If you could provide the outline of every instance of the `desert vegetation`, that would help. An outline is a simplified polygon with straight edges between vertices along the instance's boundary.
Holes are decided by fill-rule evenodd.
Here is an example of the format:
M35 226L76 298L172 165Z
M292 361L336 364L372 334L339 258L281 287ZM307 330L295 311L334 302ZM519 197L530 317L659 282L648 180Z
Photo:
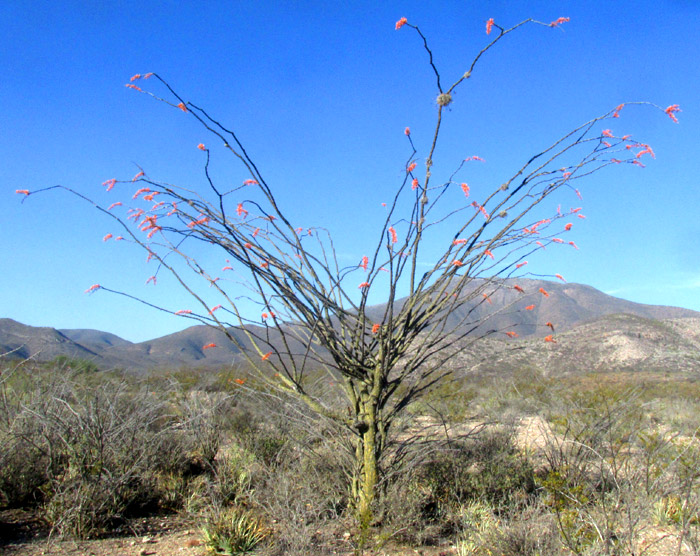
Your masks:
M106 535L138 516L155 512L183 512L199 523L205 544L215 553L236 554L258 550L276 554L362 553L392 546L436 547L461 554L639 554L669 539L679 551L696 550L696 441L692 426L658 430L639 392L600 383L579 397L580 387L562 390L535 370L490 384L489 379L456 374L453 363L464 349L487 336L514 341L522 314L536 308L521 295L550 296L544 287L529 293L516 280L526 275L527 256L546 247L578 248L567 236L582 209L547 206L555 194L579 195L580 180L614 165L641 166L640 157L655 155L649 145L604 128L624 110L626 102L580 125L531 155L506 179L474 192L460 176L483 159L471 152L449 168L435 165L455 91L465 88L488 51L527 24L547 32L569 22L564 16L548 23L529 19L508 28L488 19L484 47L449 81L436 67L428 40L417 26L401 17L395 28L416 37L436 82L435 121L432 132L419 140L405 127L406 159L400 180L388 194L374 244L362 248L354 265L341 265L329 230L294 223L276 201L277 186L268 182L236 134L154 72L134 75L126 86L169 106L178 117L193 118L212 141L200 144L205 188L196 191L154 179L142 169L130 179L107 179L105 191L129 189L125 207L120 200L104 207L70 186L18 191L25 201L35 194L60 189L86 201L104 214L122 235L106 234L102 241L121 240L145 250L158 269L145 283L154 283L164 275L182 286L189 304L155 308L219 329L240 353L243 363L221 374L161 373L140 380L118 373L102 373L85 363L63 359L46 368L21 362L3 373L3 433L6 447L0 480L5 505L35 507L56 535L79 537ZM219 185L212 176L219 156L230 155L238 166L238 176ZM111 293L153 305L143 297L95 283L85 291ZM535 443L521 442L522 425L528 419L538 424ZM540 322L544 343L556 343L553 322ZM369 292L381 292L383 303L379 312L369 306ZM679 107L653 105L675 121ZM666 526L660 540L644 536ZM428 265L421 257L439 244ZM495 309L495 296L509 300ZM656 522L644 509L657 508ZM566 280L555 273L536 275ZM200 350L218 349L212 341Z
M143 516L178 515L206 549L222 554L401 554L417 549L429 554L585 555L700 554L700 497L699 382L687 375L615 373L553 378L535 369L525 369L503 376L476 376L426 398L421 406L407 413L405 434L419 439L392 456L404 462L383 484L371 529L360 527L352 510L350 484L352 437L345 429L331 427L302 404L281 400L263 387L242 387L228 373L163 373L145 378L87 368L78 362L64 360L54 364L4 363L0 388L0 517L19 507L43 523L51 538L101 538L135 533L130 523Z

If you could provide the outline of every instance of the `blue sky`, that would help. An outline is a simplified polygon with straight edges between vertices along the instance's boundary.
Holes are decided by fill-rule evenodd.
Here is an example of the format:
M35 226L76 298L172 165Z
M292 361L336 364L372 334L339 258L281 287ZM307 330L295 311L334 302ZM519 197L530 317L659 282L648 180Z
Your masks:
M156 71L184 96L235 129L275 190L285 211L303 226L326 226L334 235L340 257L354 262L369 250L383 215L381 204L400 183L408 151L403 129L410 125L420 158L428 149L436 111L436 86L418 36L407 27L396 32L393 24L404 15L427 35L445 83L454 81L488 40L483 28L488 17L507 28L529 16L546 23L564 15L572 20L558 29L528 25L486 54L470 80L458 90L444 121L443 145L435 164L446 172L466 156L479 155L487 161L466 178L473 187L494 188L530 156L570 129L629 100L681 105L678 124L649 107L626 107L612 130L650 144L658 157L643 168L613 167L581 183L582 202L562 192L562 206L582 206L587 217L571 232L580 249L549 250L530 270L544 274L560 273L570 282L585 283L628 300L700 309L700 162L696 150L700 135L699 4L689 0L592 1L392 2L41 2L26 0L1 5L0 92L0 153L1 251L5 262L0 278L0 315L34 326L101 329L136 342L174 332L193 323L105 293L83 294L93 282L139 295L175 310L187 304L187 296L166 280L155 288L144 285L151 273L140 251L101 238L114 230L111 222L75 198L57 191L21 199L13 191L63 184L108 205L114 201L99 184L112 177L127 179L143 167L152 178L195 187L202 186L202 154L195 145L212 140L189 117L124 87L132 74ZM220 180L247 178L221 151L211 150Z

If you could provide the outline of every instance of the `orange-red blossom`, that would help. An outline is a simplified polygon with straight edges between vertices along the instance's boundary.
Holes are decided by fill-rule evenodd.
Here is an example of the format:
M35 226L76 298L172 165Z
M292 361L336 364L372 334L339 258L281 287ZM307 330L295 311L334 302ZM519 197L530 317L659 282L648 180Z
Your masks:
M397 234L394 228L393 227L389 227L388 232L390 235L392 244L394 244L398 242Z
M395 29L398 30L407 23L407 19L406 17L402 17L397 21L395 25Z
M674 104L667 107L664 111L675 123L678 123L678 119L675 117L674 113L679 112L681 111L678 104Z
M569 17L559 17L558 19L554 21L549 24L550 27L555 27L563 23L571 21Z
M211 349L211 348L215 348L218 346L214 343L210 343L205 345L202 347L202 350Z

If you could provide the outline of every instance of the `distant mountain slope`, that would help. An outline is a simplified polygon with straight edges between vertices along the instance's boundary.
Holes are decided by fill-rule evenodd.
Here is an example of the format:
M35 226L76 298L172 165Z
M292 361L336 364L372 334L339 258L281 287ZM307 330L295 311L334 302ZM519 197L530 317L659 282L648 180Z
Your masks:
M626 313L650 319L700 317L700 312L675 307L647 305L616 298L586 285L531 279L508 279L501 287L487 286L482 291L488 295L491 304L479 295L475 305L466 305L455 310L448 319L447 328L450 330L483 322L479 329L481 333L491 330L515 330L522 337L551 334L550 329L543 325L547 322L553 322L556 332L563 332L583 322L609 314ZM368 313L377 322L382 322L385 306L379 305L368 309ZM512 287L517 284L526 292L520 293ZM528 311L522 309L533 304L535 309ZM539 292L540 287L547 292L548 298ZM403 304L404 298L396 302L399 306Z
M628 314L615 314L600 317L555 336L556 343L544 342L542 338L532 338L519 341L488 339L464 350L452 364L455 369L467 369L472 372L501 373L521 369L536 368L551 376L559 376L571 373L626 370L670 373L700 371L700 317L676 319L654 320Z
M13 357L24 358L33 357L38 360L43 361L51 360L60 354L75 358L94 359L99 356L93 351L75 342L60 332L52 328L44 327L34 327L22 324L11 319L0 318L0 354L12 352Z
M74 342L82 345L96 352L100 352L110 347L131 345L132 343L116 335L110 333L89 329L59 329L58 332L64 335Z
M692 364L700 342L700 312L680 308L639 304L607 295L589 286L530 279L506 280L500 288L486 287L482 292L488 294L490 303L478 293L475 304L457 309L449 317L448 328L459 332L485 319L476 333L495 332L478 344L477 352L468 347L460 360L463 365L486 369L489 365L514 366L529 364L546 365L562 373L568 366L587 361L591 366L622 365L626 359L650 365L656 360L662 366L670 365L668 353L672 352ZM146 342L132 343L111 334L93 330L58 330L26 326L10 319L0 319L0 354L15 350L15 356L49 360L59 355L89 359L102 368L121 368L135 370L188 367L221 368L244 360L241 350L220 331L201 325ZM249 331L262 337L268 334L272 344L278 341L276 328L250 327ZM231 329L240 346L249 351L253 347L243 330ZM385 306L368 307L368 315L373 322L382 322ZM545 322L553 322L557 344L543 344L541 336L551 333ZM516 341L505 341L507 330L515 330L521 338ZM303 353L303 343L297 341L291 346L294 352ZM520 293L512 287L517 283L526 293ZM204 346L212 343L218 347L204 350ZM538 292L541 287L549 296ZM534 304L532 311L523 309Z

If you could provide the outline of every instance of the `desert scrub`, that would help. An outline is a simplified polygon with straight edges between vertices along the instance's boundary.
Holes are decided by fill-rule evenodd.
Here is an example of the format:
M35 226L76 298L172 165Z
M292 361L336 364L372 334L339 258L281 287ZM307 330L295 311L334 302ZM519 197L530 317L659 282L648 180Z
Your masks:
M418 485L427 492L437 517L447 508L453 505L463 505L475 500L487 502L498 511L510 506L525 502L534 491L535 486L533 469L527 457L521 453L515 444L512 430L504 428L490 428L471 438L453 443L448 448L438 452L428 461L418 467L415 476Z

